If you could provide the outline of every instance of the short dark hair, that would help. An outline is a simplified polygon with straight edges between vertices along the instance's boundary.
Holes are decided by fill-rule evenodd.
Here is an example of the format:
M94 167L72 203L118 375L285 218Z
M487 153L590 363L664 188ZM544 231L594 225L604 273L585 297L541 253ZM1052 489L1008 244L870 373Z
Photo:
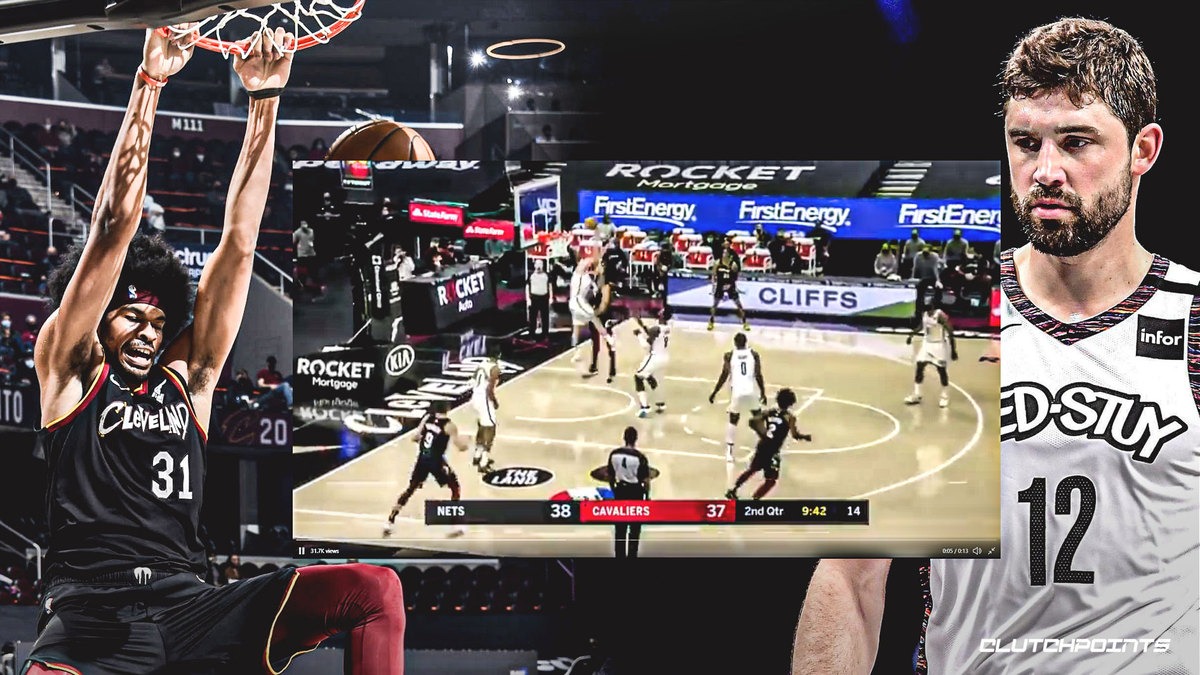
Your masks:
M623 435L624 441L627 446L631 447L635 445L638 439L638 431L634 426L629 426L625 428Z
M192 289L189 273L171 247L161 236L137 233L131 241L116 287L118 289L131 285L150 291L159 299L158 307L165 313L164 340L172 339L190 320L192 301ZM75 243L66 253L59 264L51 273L47 281L50 310L57 310L60 306L67 287L79 265L85 243Z
M797 399L796 394L789 388L784 388L779 391L776 398L777 403L781 409L785 409L789 408L796 403Z
M745 333L738 332L734 337L734 343L736 347L740 349L745 347L747 343L747 337Z
M443 414L447 412L448 408L447 402L439 400L437 400L430 403L429 409L431 413L438 414Z
M1045 92L1061 92L1075 105L1081 107L1095 100L1103 102L1125 127L1130 144L1142 128L1155 121L1157 100L1156 79L1151 63L1138 41L1127 32L1104 21L1072 17L1034 28L1021 38L1014 48L1002 72L1001 83L1005 101L1029 98Z

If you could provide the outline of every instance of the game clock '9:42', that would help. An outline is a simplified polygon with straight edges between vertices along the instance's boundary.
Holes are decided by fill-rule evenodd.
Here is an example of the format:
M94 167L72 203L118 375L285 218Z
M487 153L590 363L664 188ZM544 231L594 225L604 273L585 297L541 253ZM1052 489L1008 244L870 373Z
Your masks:
M574 501L481 500L465 500L453 502L426 501L426 525L463 523L492 524L608 524L623 523L670 524L869 524L869 506L867 500L766 500L746 501L724 500L622 500L602 499Z

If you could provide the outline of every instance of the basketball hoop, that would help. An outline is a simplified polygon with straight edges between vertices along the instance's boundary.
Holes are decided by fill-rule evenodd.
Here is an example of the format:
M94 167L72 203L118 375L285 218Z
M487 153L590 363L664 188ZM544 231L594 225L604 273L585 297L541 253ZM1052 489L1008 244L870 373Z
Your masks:
M536 242L528 250L528 256L532 259L562 258L568 256L570 238L567 234L559 231L545 231L537 233Z
M294 0L256 8L238 8L206 18L190 28L171 26L160 28L162 34L183 37L194 35L194 39L181 45L186 48L193 46L220 53L225 59L235 52L244 57L252 51L265 33L279 52L290 53L326 43L360 17L365 0ZM295 36L295 40L285 45L275 41L274 32L275 27L282 27Z

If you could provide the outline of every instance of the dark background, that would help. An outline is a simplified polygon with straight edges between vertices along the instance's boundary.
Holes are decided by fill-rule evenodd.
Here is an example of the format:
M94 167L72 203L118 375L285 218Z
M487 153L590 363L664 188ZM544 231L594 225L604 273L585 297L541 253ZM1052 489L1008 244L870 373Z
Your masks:
M1168 191L1184 174L1183 163L1193 154L1194 136L1185 117L1191 64L1173 55L1195 38L1179 7L1159 2L1042 2L968 3L926 0L909 2L911 21L906 40L894 36L879 12L866 12L860 3L803 3L808 9L802 18L794 16L796 1L736 2L738 9L720 15L677 17L651 41L633 29L633 45L614 35L604 71L623 74L604 84L603 104L613 123L602 155L615 158L734 159L1004 159L998 76L1009 50L1024 32L1039 24L1072 15L1109 20L1141 40L1159 79L1159 121L1165 128L1165 144L1158 163L1142 182L1138 209L1139 235L1150 250L1167 252L1175 238L1164 222L1182 213L1168 210ZM1176 260L1200 267L1200 254L1172 249ZM1019 229L1005 227L1005 245L1022 243ZM878 5L899 6L904 3L879 1Z
M831 4L826 25L802 25L787 16L788 3L742 2L743 12L710 23L698 18L662 31L657 45L625 56L624 78L607 84L605 103L616 123L606 156L622 158L859 159L1005 159L997 76L1012 46L1026 30L1065 15L1109 20L1141 40L1159 79L1159 118L1166 135L1158 163L1142 182L1138 208L1139 235L1146 246L1190 266L1200 267L1200 253L1173 244L1172 217L1190 227L1188 212L1170 199L1171 186L1180 184L1195 143L1186 106L1191 65L1176 55L1195 38L1180 8L1163 3L1063 2L950 3L918 0L912 4L917 20L915 38L908 44L893 42L877 23L854 24ZM623 608L629 650L646 653L659 666L678 665L678 671L787 673L794 626L815 561L737 560L723 561L645 561L636 575L607 570L612 592L598 604ZM920 630L922 615L916 560L893 565L877 673L903 672ZM1007 247L1023 242L1007 211L1002 239ZM581 568L581 577L599 572L594 564Z

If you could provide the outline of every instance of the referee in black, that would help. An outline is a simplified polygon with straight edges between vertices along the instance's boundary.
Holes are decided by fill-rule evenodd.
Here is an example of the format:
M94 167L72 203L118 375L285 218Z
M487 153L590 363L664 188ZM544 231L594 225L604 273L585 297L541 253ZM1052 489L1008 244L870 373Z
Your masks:
M610 454L608 462L609 483L615 500L644 500L649 498L650 465L645 455L636 448L638 433L636 427L629 426L624 431L624 446L613 450ZM616 558L637 557L637 553L641 527L639 523L616 523L615 528Z

